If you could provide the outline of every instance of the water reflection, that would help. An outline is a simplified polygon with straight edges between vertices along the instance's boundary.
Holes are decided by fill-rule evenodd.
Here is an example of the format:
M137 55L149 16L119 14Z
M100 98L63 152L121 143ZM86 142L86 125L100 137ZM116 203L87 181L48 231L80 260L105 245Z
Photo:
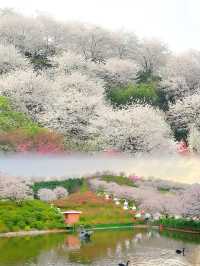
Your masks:
M99 266L118 265L119 262L126 262L129 258L131 265L166 266L171 266L182 265L187 266L200 264L200 235L190 235L163 231L160 235L157 231L135 230L117 231L97 231L93 234L90 242L81 242L76 235L68 235L64 234L43 236L20 238L4 239L0 239L0 266L70 266L90 265ZM186 247L186 256L178 255L175 252L176 248Z
M65 243L69 251L70 250L79 250L81 248L81 244L80 240L77 236L73 235L70 235L66 237Z

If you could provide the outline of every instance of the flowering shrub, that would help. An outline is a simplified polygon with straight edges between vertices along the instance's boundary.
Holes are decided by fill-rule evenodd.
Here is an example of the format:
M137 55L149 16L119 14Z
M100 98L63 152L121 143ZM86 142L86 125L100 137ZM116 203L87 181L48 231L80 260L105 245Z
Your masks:
M14 151L21 152L33 151L44 154L49 153L58 153L63 151L64 147L63 142L64 144L63 136L57 133L56 133L46 130L38 128L35 132L30 134L30 133L29 129L18 129L0 134L0 144L3 145L8 145L12 147Z
M62 135L52 132L46 130L42 130L44 131L40 131L38 134L37 133L33 139L33 145L35 146L32 148L36 150L36 152L44 154L49 153L58 153L63 151L64 150L63 141L64 143L63 137Z

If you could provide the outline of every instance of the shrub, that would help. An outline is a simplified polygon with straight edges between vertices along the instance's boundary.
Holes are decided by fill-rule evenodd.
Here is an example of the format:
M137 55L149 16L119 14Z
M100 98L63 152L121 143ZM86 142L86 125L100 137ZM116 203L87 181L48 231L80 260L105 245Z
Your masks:
M15 202L11 201L0 201L0 232L16 231L21 230L31 230L36 229L40 230L43 229L60 228L64 227L63 215L59 212L57 208L52 207L48 204L44 202L37 200L27 200L22 202L20 206Z
M134 102L140 101L143 102L152 104L156 104L159 99L155 86L151 83L147 84L142 83L140 84L134 85L130 84L126 87L118 88L114 88L109 91L107 96L111 101L111 103L118 106L122 105L131 104Z
M158 221L153 222L156 224L162 224L167 227L179 228L188 229L200 230L200 221L195 221L191 219L191 220L180 218L181 219L168 218L166 219L161 219Z
M57 153L63 151L64 147L63 145L64 141L63 136L57 133L52 132L45 129L42 129L44 130L40 130L37 134L36 133L33 139L34 147L34 149L38 152L43 154L46 153Z
M1 133L0 138L0 144L4 150L10 150L10 149L14 150L18 152L33 151L44 154L47 153L55 153L62 152L63 150L63 137L59 134L37 127L39 126L34 125L26 128L21 128L6 132ZM8 148L11 147L13 148Z
M7 97L3 96L0 96L0 108L1 112L6 111L10 111L11 110L10 103Z
M36 123L35 123L24 114L20 112L18 112L14 110L10 101L7 97L3 96L0 96L0 130L3 131L10 131L14 130L18 128L24 128L29 129L29 128L37 126L38 127Z

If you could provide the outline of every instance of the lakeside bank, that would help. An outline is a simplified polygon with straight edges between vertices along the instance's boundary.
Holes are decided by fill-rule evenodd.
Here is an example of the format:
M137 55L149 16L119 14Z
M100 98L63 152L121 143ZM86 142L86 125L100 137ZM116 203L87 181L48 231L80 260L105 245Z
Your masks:
M113 230L134 229L150 229L157 230L161 232L166 231L171 231L183 233L194 234L200 234L200 230L185 229L181 228L163 227L160 231L160 227L156 225L136 224L101 224L97 225L94 225L89 228L95 231L106 230ZM65 229L53 229L49 230L36 230L24 231L12 232L0 233L0 238L7 238L18 237L31 236L35 236L49 234L65 233L70 234L73 232L78 231L76 230L74 231L73 229L69 230Z

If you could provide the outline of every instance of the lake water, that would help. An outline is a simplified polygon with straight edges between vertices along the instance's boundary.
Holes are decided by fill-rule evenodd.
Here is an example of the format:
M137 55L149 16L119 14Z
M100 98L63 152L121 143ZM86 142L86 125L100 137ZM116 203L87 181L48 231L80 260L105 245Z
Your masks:
M16 238L0 238L0 266L78 266L82 265L107 266L117 266L119 262L131 261L130 265L139 266L189 266L196 266L200 265L200 235L196 234L189 234L163 231L160 235L158 231L143 230L139 229L131 229L127 230L113 230L95 231L90 242L81 242L77 236L72 234L54 234L30 237L31 236ZM183 247L186 249L186 256L178 255L174 251Z

